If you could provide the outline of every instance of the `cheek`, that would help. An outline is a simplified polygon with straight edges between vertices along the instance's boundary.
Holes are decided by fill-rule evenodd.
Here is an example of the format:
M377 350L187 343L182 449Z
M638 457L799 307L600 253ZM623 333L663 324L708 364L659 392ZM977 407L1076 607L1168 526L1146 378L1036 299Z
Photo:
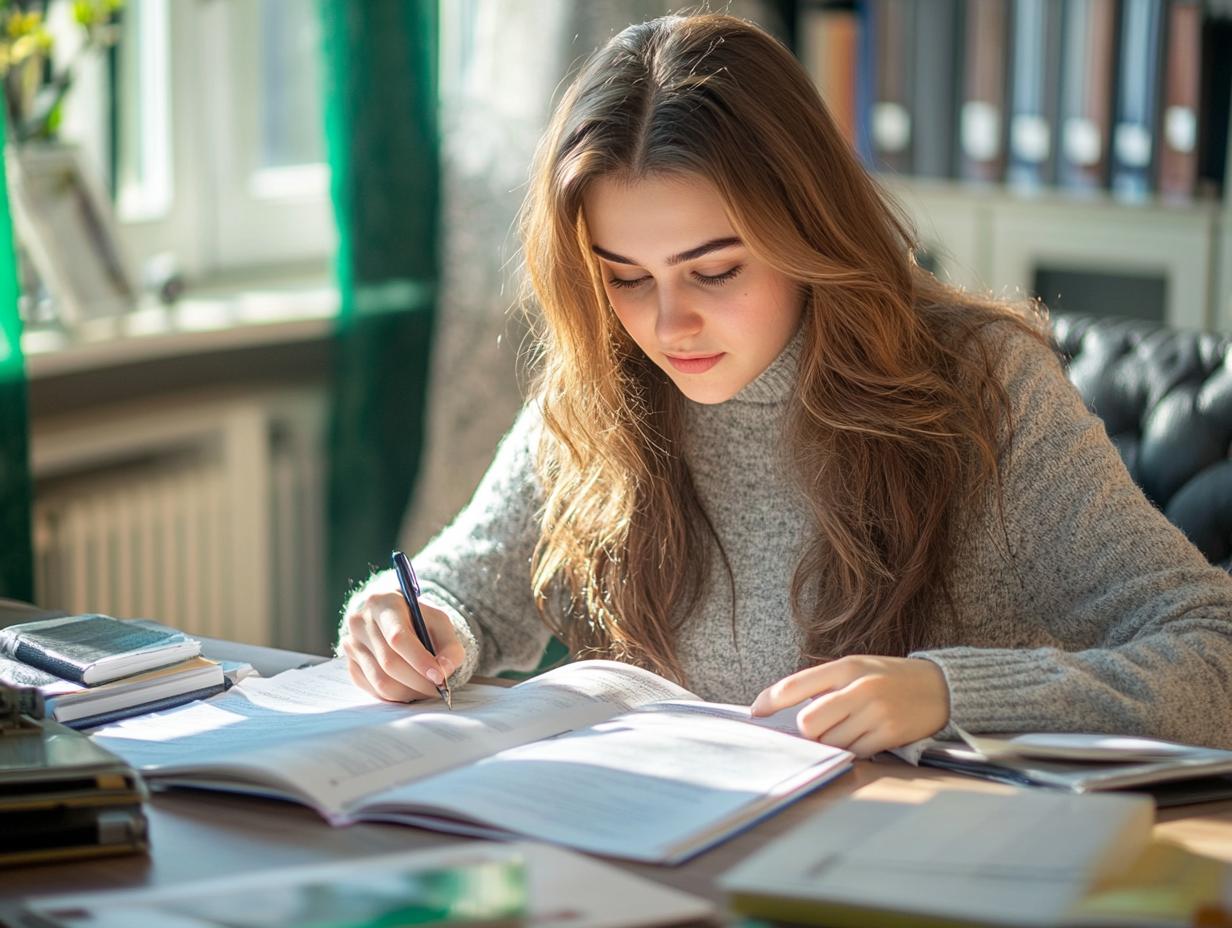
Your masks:
M643 342L643 337L648 326L653 331L653 317L632 304L629 300L609 294L609 300L613 312L619 323L630 337L641 346Z

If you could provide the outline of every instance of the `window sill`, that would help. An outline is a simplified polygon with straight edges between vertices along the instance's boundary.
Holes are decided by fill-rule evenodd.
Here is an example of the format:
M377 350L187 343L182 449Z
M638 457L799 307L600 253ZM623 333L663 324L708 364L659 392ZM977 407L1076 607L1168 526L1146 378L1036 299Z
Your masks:
M86 321L70 334L60 330L29 330L22 337L27 379L34 381L148 362L247 348L320 340L331 335L340 299L331 279L318 276L224 282L192 289L171 307L150 300L125 315Z

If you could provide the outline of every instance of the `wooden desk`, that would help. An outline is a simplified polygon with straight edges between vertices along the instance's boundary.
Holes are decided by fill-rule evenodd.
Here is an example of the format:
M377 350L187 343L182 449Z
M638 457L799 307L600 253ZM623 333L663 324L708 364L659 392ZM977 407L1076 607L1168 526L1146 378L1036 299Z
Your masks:
M177 791L154 794L148 808L151 832L150 857L134 856L0 870L0 925L19 899L32 895L169 885L212 877L297 864L364 857L389 852L458 843L468 840L397 825L363 824L334 829L308 809L290 803L204 792ZM1008 787L926 768L915 768L894 759L876 762L860 761L853 770L766 821L685 864L673 868L617 862L628 871L704 896L718 899L716 877L773 838L834 801L853 794L896 801L922 801L942 788L1008 792ZM1232 800L1161 810L1156 833L1208 855L1232 862ZM267 675L312 658L271 651L254 660Z
M149 805L152 850L149 858L134 856L0 871L0 924L4 924L4 912L26 895L174 884L198 879L302 863L311 863L456 843L467 840L396 825L365 824L333 829L311 811L295 805L269 800L187 791L156 794ZM1003 791L1009 788L938 771L913 768L898 761L859 762L854 770L761 824L681 866L672 868L617 862L620 866L651 879L717 900L715 878L763 844L834 801L851 794L903 801L922 800L942 789ZM1232 800L1161 811L1156 833L1202 852L1232 862Z

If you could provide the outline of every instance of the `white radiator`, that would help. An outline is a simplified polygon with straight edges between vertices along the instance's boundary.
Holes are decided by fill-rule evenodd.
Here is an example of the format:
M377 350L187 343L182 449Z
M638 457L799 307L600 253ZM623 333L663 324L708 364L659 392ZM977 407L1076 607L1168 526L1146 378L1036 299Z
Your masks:
M323 602L324 540L323 402L318 390L262 394L194 396L108 408L105 413L37 423L30 440L35 484L34 525L36 600L47 607L156 619L193 633L316 652L328 648L333 607Z

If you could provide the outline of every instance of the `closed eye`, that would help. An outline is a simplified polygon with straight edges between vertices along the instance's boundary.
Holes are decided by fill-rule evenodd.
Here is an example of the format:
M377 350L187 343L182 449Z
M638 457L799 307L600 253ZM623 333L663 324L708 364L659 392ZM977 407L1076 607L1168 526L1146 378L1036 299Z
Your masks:
M708 286L719 286L735 278L743 269L743 265L736 265L729 270L720 274L711 276L698 274L693 275L698 282Z
M717 275L706 275L695 273L691 276L699 283L706 286L720 286L735 278L743 269L744 265L737 265L729 270ZM614 289L635 289L651 278L647 275L634 279L627 279L616 277L609 277L608 282Z
M650 278L647 275L639 278L630 280L616 277L609 278L609 284L617 289L632 289L637 287Z

